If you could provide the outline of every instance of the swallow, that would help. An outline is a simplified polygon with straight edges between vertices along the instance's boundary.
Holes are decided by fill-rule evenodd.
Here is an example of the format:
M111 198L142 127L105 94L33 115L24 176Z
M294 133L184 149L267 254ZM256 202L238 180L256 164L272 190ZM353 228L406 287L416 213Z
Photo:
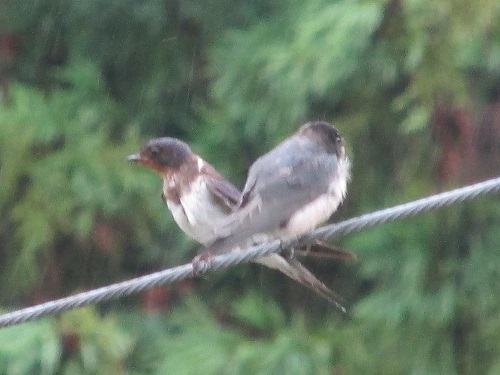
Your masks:
M166 137L151 140L143 146L139 153L127 156L128 160L142 165L155 171L163 180L162 197L177 224L186 235L206 247L212 245L218 238L220 224L234 211L239 207L242 198L241 193L233 184L228 181L211 165L193 152L187 144L177 139ZM256 262L280 271L296 281L314 290L319 294L331 301L336 300L337 296L302 265L298 260L285 258L279 254L273 254L257 260ZM313 245L313 250L299 250L297 254L347 259L352 259L352 254L332 247L323 243L319 242Z
M347 184L350 179L350 162L346 155L342 137L336 128L327 122L317 121L302 125L295 134L255 161L250 168L238 208L219 224L217 239L203 250L208 254L218 254L238 248L276 239L285 240L297 237L313 229L328 219L335 212L346 196ZM261 258L257 261L270 267L278 269L294 279L301 278L303 284L313 284L305 275L304 267L294 259L288 259L282 256ZM326 297L339 308L344 309L337 301L338 297L330 293ZM315 284L314 288L321 293L325 290Z
M216 237L216 224L222 218L232 212L239 202L241 197L240 191L223 177L216 169L193 152L187 144L175 138L165 137L150 140L141 150L138 154L128 155L127 160L138 163L155 171L163 179L162 197L177 224L186 235L203 245L207 245L213 242Z

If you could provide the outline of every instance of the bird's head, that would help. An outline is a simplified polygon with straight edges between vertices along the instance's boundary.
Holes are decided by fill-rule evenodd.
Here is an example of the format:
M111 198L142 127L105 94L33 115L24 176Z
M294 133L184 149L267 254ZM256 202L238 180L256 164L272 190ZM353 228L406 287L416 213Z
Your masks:
M334 154L340 159L345 158L345 151L343 138L334 126L324 121L316 121L307 123L299 128L298 133L301 136L306 137L316 142L319 146L323 147L326 152Z
M183 165L191 160L194 155L188 145L183 142L173 138L167 137L149 140L142 148L139 154L128 155L127 160L135 162L153 170L162 176L174 173L180 169Z

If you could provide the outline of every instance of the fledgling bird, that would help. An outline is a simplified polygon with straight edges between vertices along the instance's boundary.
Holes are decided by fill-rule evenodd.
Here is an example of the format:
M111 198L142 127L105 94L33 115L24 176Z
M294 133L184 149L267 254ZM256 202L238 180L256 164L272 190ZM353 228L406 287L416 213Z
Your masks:
M162 197L180 228L190 237L205 246L211 245L217 238L219 223L225 219L238 205L241 199L241 192L229 182L209 164L191 150L188 145L181 141L173 138L166 137L152 140L142 147L140 153L131 155L126 159L140 164L157 172L163 180ZM303 266L298 260L285 258L279 254L272 254L255 261L271 268L279 270L296 281L312 289L332 302L337 300L336 295ZM320 256L329 252L334 257L345 259L352 259L352 254L340 250L332 249L325 245L318 243L319 248L328 252L319 252ZM309 254L315 255L315 251Z
M204 250L208 254L219 254L235 248L276 239L288 239L302 235L327 220L336 210L345 197L350 176L350 162L346 155L343 140L337 129L327 122L317 121L304 124L295 134L255 161L250 168L240 203L236 211L225 219L218 229L218 239ZM276 259L259 258L259 262L286 273L290 271L290 267L295 270L303 266L296 265L297 260L280 257L280 264L276 264ZM343 309L337 301L335 296L330 295L328 299Z

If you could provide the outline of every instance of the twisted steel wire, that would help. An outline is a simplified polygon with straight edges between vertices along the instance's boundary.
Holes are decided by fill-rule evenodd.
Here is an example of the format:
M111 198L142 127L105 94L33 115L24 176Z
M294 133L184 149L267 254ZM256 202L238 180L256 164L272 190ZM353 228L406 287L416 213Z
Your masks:
M168 284L210 271L214 271L227 268L230 266L248 262L254 259L285 249L310 243L316 239L326 239L334 237L338 237L391 221L402 219L435 209L472 199L482 195L495 193L500 191L500 177L489 180L411 202L374 212L316 229L298 239L287 241L274 241L250 247L244 250L216 256L207 260L201 260L195 270L192 264L187 264L157 272L144 276L52 301L0 315L0 327L7 327L36 319L47 315L60 313L72 309L133 294L158 285Z

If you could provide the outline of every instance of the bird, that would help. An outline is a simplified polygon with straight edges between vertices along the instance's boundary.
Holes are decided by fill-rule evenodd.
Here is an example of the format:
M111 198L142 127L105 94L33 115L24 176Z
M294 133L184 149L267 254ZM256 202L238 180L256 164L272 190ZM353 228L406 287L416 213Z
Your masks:
M343 138L334 126L324 121L312 121L301 126L296 133L259 158L251 165L238 207L218 224L217 233L218 238L202 250L207 254L214 255L255 244L278 239L282 240L293 239L313 229L328 219L335 212L346 196L348 182L350 178L350 161L346 155ZM278 269L287 274L304 268L296 259L281 256L279 259L265 257L257 260L270 267ZM329 294L326 298L343 310L335 295ZM308 284L309 280L302 280L302 284Z
M241 204L242 194L232 183L227 180L211 165L192 151L187 144L175 138L164 137L150 140L141 149L139 153L127 156L128 160L142 165L156 172L163 179L162 197L178 226L189 237L206 247L211 246L218 238L220 223L225 221ZM325 298L337 305L338 296L319 280L296 259L288 259L280 254L272 254L255 261L270 268L276 269L303 285L312 289ZM335 248L318 241L313 247L317 247L318 251L302 251L303 255L313 255L345 259L352 259L352 254Z
M140 164L155 171L163 180L162 197L177 224L186 235L201 244L207 245L213 242L216 235L216 223L234 210L241 198L241 192L231 183L224 178L215 168L193 152L187 144L175 138L164 137L151 140L142 147L140 153L128 155L127 160Z

